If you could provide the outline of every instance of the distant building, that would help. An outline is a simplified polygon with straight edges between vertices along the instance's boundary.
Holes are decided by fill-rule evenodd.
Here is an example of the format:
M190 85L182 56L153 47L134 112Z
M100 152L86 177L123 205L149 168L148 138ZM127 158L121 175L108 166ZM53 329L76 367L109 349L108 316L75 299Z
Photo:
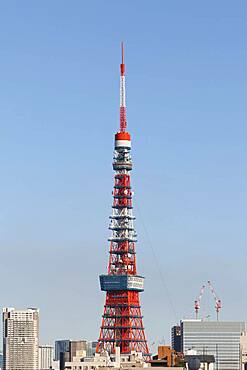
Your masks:
M59 361L61 353L69 352L70 340L58 340L56 341L55 342L55 361Z
M247 333L246 331L242 333L240 339L240 352L241 366L241 370L247 370Z
M38 370L39 342L39 310L35 308L29 308L26 310L17 310L13 308L3 308L3 358L4 356L3 370Z
M73 362L75 357L76 358L83 358L87 356L88 344L89 343L85 340L68 340L64 341L56 341L55 348L56 346L56 356L57 356L60 363L60 370L66 369L65 368L65 363L68 362Z
M52 364L54 356L54 350L53 346L47 345L40 345L39 348L39 370L49 370L52 366Z
M0 353L0 370L4 369L3 368L3 355L4 354Z
M86 355L87 349L87 341L83 340L71 340L69 346L69 355L70 361L73 361L73 358L76 357L80 356L82 357Z
M244 322L209 321L197 320L181 320L182 350L185 354L188 350L192 349L196 350L198 355L213 355L215 359L214 368L216 370L240 370L240 339L241 333L245 330L245 326Z
M177 352L182 352L182 344L181 333L181 329L180 325L175 325L177 326L173 326L171 330L171 343L172 349L173 349Z
M97 343L99 342L95 341L87 341L87 356L90 357L94 356L96 352Z

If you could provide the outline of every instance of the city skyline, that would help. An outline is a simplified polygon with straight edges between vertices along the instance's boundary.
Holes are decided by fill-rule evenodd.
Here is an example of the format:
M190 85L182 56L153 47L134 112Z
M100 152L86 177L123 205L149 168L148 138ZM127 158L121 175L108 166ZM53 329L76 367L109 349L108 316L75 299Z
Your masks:
M243 47L246 41L246 4L241 0L237 7L223 2L202 4L166 4L159 0L153 7L138 1L127 10L111 1L106 5L99 2L89 5L77 1L70 7L63 1L55 1L51 4L1 4L0 40L2 45L0 68L1 72L0 109L1 128L0 143L0 164L2 172L0 224L0 241L1 247L0 278L3 282L8 275L8 283L1 291L1 307L39 307L41 311L41 343L53 343L56 338L97 339L104 296L99 290L98 276L107 262L108 217L110 210L113 173L111 166L114 134L118 126L118 85L119 47L121 39L126 42L128 123L133 139L132 155L135 168L133 176L134 203L138 238L138 268L147 279L142 300L148 342L170 341L170 327L186 316L194 317L194 300L203 281L212 280L223 303L221 319L246 321L247 298L243 294L245 283L243 276L247 239L245 230L246 208L246 111L245 96L247 55ZM202 302L214 318L213 301ZM22 290L16 289L16 277L22 281ZM73 319L66 323L65 317L69 311ZM128 28L120 26L128 17ZM98 192L99 177L102 186Z

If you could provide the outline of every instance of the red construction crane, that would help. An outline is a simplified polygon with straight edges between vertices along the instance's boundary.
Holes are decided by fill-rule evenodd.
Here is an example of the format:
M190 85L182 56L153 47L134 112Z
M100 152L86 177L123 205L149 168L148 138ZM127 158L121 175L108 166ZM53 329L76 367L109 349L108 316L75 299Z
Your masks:
M206 286L204 285L203 285L200 291L200 293L197 299L197 301L196 299L194 305L196 316L196 320L198 317L198 311L199 313L201 299L202 297Z
M217 318L217 322L219 318L219 312L222 307L222 305L221 301L217 296L215 291L210 281L208 281L208 285L210 290L214 297L215 301L215 306Z
M213 296L215 301L215 306L217 318L217 322L219 318L219 313L222 306L221 300L218 298L211 282L212 281L207 281L207 285L209 289ZM200 293L197 299L195 300L194 305L196 315L196 319L198 319L198 315L200 307L201 299L204 293L206 286L206 285L203 285L200 291Z

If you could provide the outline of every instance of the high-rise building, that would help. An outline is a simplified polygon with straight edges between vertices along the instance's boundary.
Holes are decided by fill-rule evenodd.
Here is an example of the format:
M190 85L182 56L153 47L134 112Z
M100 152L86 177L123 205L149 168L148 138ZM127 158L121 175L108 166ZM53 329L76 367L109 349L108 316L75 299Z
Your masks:
M67 340L59 340L55 341L55 361L59 361L61 353L69 352L70 344L70 340L66 339Z
M240 370L240 339L241 333L245 330L245 326L244 322L209 321L205 321L196 319L194 320L182 320L181 323L182 349L183 353L191 349L196 350L197 354L202 355L214 355L215 359L214 370Z
M13 308L3 308L3 358L4 356L3 370L38 370L39 346L39 310L35 308L29 308L25 310L17 310Z
M70 342L69 349L70 357L70 361L73 361L73 357L86 355L87 349L87 341L83 340L73 340L71 341Z
M54 350L53 346L47 345L40 345L39 348L39 370L48 370L51 368L54 356Z
M177 326L173 326L171 330L171 339L172 349L173 349L177 352L182 352L181 334L181 329L180 325L175 325Z
M125 69L123 47L122 45L122 62L120 66L120 127L115 136L115 147L113 163L113 170L115 171L114 182L113 199L111 219L109 229L111 230L109 259L107 273L100 276L101 290L106 292L106 298L103 312L103 316L98 343L96 351L99 353L103 351L110 353L115 353L116 347L120 347L121 354L130 354L132 350L141 353L149 360L150 356L147 341L145 335L139 294L144 290L144 277L137 273L136 258L136 245L137 237L134 225L134 221L132 201L133 192L131 186L131 178L130 174L132 169L131 148L131 138L127 130L125 88Z

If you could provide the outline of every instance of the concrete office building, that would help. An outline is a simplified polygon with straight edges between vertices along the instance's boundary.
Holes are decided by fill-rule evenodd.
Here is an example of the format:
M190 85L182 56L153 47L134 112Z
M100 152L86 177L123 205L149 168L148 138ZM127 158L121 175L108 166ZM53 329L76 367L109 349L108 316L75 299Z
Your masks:
M207 321L199 320L182 320L181 323L182 349L183 353L191 349L196 350L198 354L205 355L214 355L215 359L214 370L240 370L240 339L241 333L245 330L245 326L244 322Z
M38 370L39 348L39 310L35 308L29 308L25 310L17 310L13 308L3 308L3 358L4 356L3 370Z
M47 345L40 345L39 348L39 370L49 370L52 366L53 359L54 357L54 350L53 346Z

